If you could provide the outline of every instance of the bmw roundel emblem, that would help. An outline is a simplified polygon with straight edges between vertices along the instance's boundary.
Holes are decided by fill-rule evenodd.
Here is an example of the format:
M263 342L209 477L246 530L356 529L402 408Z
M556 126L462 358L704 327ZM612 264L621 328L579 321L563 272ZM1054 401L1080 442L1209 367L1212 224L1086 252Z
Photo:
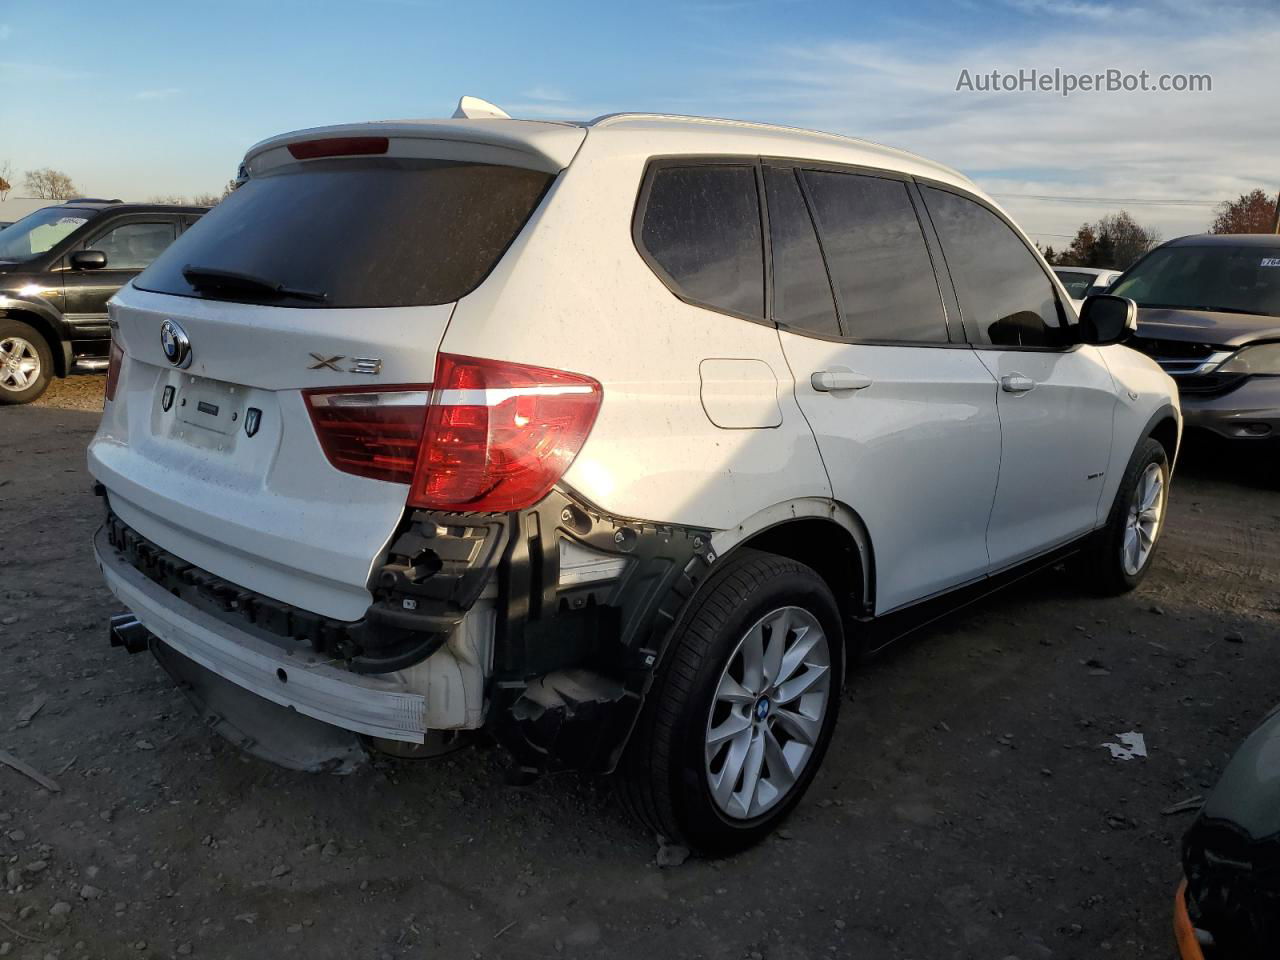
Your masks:
M189 366L192 358L190 340L181 326L172 319L166 319L162 324L160 330L161 346L166 357L171 364L179 368L185 368Z

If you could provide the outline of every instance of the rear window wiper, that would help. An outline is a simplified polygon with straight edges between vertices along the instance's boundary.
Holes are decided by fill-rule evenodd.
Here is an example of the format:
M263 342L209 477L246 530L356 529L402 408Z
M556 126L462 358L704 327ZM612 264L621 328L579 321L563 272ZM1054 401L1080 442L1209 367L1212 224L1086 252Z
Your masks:
M199 291L214 293L234 293L238 292L279 297L290 297L318 302L328 301L328 293L292 288L251 274L214 268L196 266L188 264L181 269L183 277L191 287Z

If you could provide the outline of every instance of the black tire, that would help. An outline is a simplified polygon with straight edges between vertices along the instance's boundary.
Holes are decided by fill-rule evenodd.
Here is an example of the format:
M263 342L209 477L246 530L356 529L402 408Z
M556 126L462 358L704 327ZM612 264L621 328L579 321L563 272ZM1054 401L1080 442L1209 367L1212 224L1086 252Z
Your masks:
M42 334L28 324L9 318L0 318L0 345L7 341L28 344L39 365L35 378L25 389L15 389L4 368L4 359L0 356L0 405L13 405L29 403L39 398L45 391L53 375L53 359L50 347Z
M1123 475L1105 527L1095 535L1091 549L1086 552L1084 573L1089 586L1102 595L1119 595L1130 591L1138 586L1152 567L1164 527L1169 487L1169 459L1164 447L1155 439L1147 437L1138 444ZM1151 464L1159 465L1163 487L1163 510L1150 552L1135 574L1126 570L1122 554L1126 532L1130 521L1130 512L1137 486Z
M751 550L730 557L691 601L648 696L636 730L623 761L620 778L624 802L645 825L664 838L703 855L724 855L750 847L771 832L799 802L821 763L834 729L840 703L844 666L844 639L838 607L827 584L811 568L787 558ZM799 607L813 616L825 633L830 657L828 699L814 748L792 785L769 809L752 819L734 819L719 809L711 794L705 756L707 726L721 677L750 627L780 607Z

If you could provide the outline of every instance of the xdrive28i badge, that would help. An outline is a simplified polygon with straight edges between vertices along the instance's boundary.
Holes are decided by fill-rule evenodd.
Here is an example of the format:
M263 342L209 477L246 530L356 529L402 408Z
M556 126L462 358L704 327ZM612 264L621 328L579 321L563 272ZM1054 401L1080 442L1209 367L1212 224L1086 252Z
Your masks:
M186 333L178 323L171 319L165 319L161 325L160 332L161 345L164 353L169 362L176 367L185 369L190 365L192 357L190 341Z

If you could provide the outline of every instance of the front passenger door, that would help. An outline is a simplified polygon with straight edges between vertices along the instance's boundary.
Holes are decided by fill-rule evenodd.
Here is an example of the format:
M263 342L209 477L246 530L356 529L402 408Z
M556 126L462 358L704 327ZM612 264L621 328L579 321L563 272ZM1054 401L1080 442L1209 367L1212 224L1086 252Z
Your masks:
M1098 523L1103 478L1109 463L1116 394L1112 377L1095 347L1077 345L1055 285L1027 244L1000 215L974 199L938 187L921 188L943 248L967 332L977 355L999 383L998 406L1002 437L999 478L987 539L993 573L1091 531Z
M64 269L65 316L78 325L105 326L107 319L106 303L116 291L147 267L176 237L176 220L171 217L148 215L141 219L116 220L104 230L89 238L79 249L103 251L107 259L106 267L90 270L71 269L68 262Z

